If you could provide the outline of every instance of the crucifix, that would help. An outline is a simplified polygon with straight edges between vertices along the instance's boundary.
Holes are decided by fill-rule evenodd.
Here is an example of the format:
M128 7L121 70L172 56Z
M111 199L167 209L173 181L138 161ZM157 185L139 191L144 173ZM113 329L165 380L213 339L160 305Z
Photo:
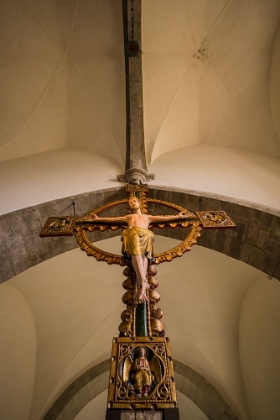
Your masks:
M143 409L168 410L177 409L174 375L169 339L165 335L165 327L161 320L163 315L158 305L161 296L157 291L158 283L156 279L157 267L160 263L169 262L190 250L192 245L196 244L202 228L232 228L236 226L224 211L206 211L192 212L176 204L147 197L148 190L147 185L139 185L127 184L126 188L127 198L103 205L82 217L76 216L52 217L47 220L41 232L41 236L75 235L81 249L98 260L117 265L125 266L123 287L126 291L122 299L127 308L121 314L122 321L119 326L119 337L113 338L108 404L107 419L114 410L139 410ZM185 240L174 248L157 254L153 250L154 235L152 230L156 227L186 228L187 232ZM122 255L116 255L97 248L87 235L98 229L102 231L122 229ZM129 214L111 217L103 217L101 213L115 206L128 205ZM171 209L173 214L148 215L148 205L154 203L165 208Z
M105 204L82 217L76 216L52 217L47 220L41 232L41 236L56 236L75 235L81 249L98 260L125 267L123 273L125 277L123 284L125 291L122 300L126 306L121 315L121 322L119 326L119 337L113 337L111 364L108 394L107 420L122 419L120 410L143 410L152 409L156 413L162 410L164 420L170 419L179 420L177 405L174 374L169 339L165 335L165 327L161 320L163 315L158 305L160 297L157 291L158 283L156 279L157 265L181 256L196 243L200 235L201 228L229 228L236 227L224 211L208 211L192 212L176 204L147 197L148 188L145 183L153 179L153 175L147 173L144 138L143 119L141 27L141 0L123 0L123 19L126 75L126 113L127 117L125 173L117 178L122 182L127 184L126 191L128 198ZM185 240L174 248L157 254L153 250L154 235L152 230L156 227L186 228L187 232ZM97 229L104 231L122 229L122 255L116 255L97 248L87 235ZM115 206L127 204L130 213L114 217L103 216L103 212ZM149 215L148 204L155 204L169 209L169 214ZM152 419L163 418L157 416Z

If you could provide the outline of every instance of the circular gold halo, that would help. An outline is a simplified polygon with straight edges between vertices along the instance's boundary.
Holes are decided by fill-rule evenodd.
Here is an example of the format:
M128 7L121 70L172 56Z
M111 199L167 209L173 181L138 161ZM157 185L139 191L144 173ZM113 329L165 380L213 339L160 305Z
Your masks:
M182 256L185 252L190 250L190 248L193 244L197 243L197 239L200 235L201 229L199 225L200 223L196 221L186 222L184 227L191 227L191 230L182 243L171 249L154 255L154 264L158 265L163 262L169 262L178 257ZM126 265L123 257L124 256L107 252L96 247L88 238L86 234L87 230L82 227L76 227L75 235L78 243L81 249L86 252L88 256L93 256L99 261L104 261L110 264L115 264L123 266ZM153 203L174 209L180 212L185 212L191 214L188 210L176 204L151 198L146 198L147 203ZM94 213L97 214L106 209L128 202L128 199L123 199L105 204L88 213L87 216ZM115 226L105 227L103 226L95 226L93 230L101 229L102 230L110 229L115 230L119 227Z

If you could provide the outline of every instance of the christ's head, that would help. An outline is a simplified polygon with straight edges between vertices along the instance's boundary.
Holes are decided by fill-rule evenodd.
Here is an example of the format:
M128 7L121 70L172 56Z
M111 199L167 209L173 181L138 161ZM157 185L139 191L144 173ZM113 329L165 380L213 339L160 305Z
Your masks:
M132 212L137 210L140 209L140 203L139 199L135 196L133 196L128 200L128 204L129 208Z

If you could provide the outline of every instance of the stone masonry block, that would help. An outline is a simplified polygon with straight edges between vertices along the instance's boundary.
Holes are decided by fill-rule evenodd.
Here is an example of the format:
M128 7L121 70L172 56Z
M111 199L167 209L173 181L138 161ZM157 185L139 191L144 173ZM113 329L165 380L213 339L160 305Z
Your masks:
M93 387L89 387L89 384L87 384L89 394L90 398L90 400L96 397L96 395L94 391Z
M199 391L198 387L193 383L191 381L189 387L188 391L188 395L187 396L193 401L195 401L198 393Z
M175 372L175 379L176 389L180 392L182 392L183 383L184 377L178 373Z
M72 398L67 405L66 405L62 411L63 416L65 419L66 420L73 420L78 413L79 411L75 406Z
M181 391L184 395L189 396L189 392L191 384L189 380L186 378L184 378L182 385L182 391Z
M246 243L242 250L241 256L241 260L246 263L253 266L254 267L260 269L262 268L264 254L263 256L263 250L260 249Z
M140 411L136 410L135 413L135 420L146 420L146 412L144 411Z
M224 412L224 418L227 420L238 420L237 416L234 413L230 407Z
M78 410L78 413L82 408L83 407L79 392L77 392L72 398L75 408Z
M145 420L162 420L162 411L154 411L150 410L152 411L146 411L145 414Z
M220 409L218 410L222 412L220 413L224 413L229 407L229 403L228 405L226 401L225 401L221 395L220 395L218 399L215 402L215 406Z
M240 257L241 251L246 229L246 227L245 223L241 222L239 222L236 229L231 229L226 232L226 241L224 251L227 255L229 255L234 258L239 259Z
M214 403L220 398L220 394L216 391L216 389L211 386L210 386L206 388L204 392L205 392L205 396L206 394L208 398Z
M249 218L250 218L251 210L250 208L245 206L236 204L237 205L232 205L234 209L232 216L237 222L237 220L239 221L248 222Z
M126 411L124 409L121 413L121 420L136 420L135 413L134 411Z
M80 399L82 407L83 407L91 400L87 385L86 387L85 385L83 388L82 387L78 393L80 398Z

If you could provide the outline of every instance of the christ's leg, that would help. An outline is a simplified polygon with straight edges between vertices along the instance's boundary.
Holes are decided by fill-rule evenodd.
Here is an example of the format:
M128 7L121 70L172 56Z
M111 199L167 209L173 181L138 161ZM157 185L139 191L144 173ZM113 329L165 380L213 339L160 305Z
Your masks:
M148 259L143 255L132 255L131 258L132 264L136 274L137 286L137 290L134 296L135 303L142 303L148 300L146 293L146 292L150 287L147 279Z

